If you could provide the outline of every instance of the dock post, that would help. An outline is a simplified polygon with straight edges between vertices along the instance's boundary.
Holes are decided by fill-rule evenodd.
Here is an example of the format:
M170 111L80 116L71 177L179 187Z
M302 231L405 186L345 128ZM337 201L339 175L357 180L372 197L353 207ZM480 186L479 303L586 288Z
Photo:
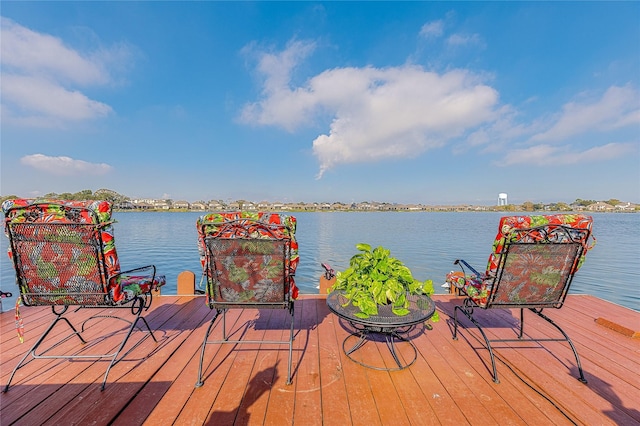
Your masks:
M320 296L326 297L328 293L327 294L327 289L331 287L335 282L336 279L335 276L330 279L327 279L323 274L320 278L319 292Z
M195 274L190 271L184 271L179 273L177 279L177 295L195 295Z

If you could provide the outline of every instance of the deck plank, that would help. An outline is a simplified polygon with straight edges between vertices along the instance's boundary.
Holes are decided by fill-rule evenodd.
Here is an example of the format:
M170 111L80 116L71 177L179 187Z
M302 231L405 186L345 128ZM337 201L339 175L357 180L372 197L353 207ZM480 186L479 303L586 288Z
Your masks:
M261 380L265 380L262 376L274 376L273 366L269 366L252 376L260 350L260 344L247 343L239 345L234 348L232 344L228 344L233 348L234 357L227 374L228 379L224 381L209 411L201 410L205 417L193 419L197 422L210 420L214 424L234 424L243 400L246 404L247 389L252 394L252 389L258 387ZM246 321L249 323L253 322L253 327L242 328L243 334L242 338L248 340L263 340L266 328L264 324L268 323L273 310L250 310L253 316ZM190 417L193 410L185 406L184 414ZM202 408L207 408L205 403ZM238 396L242 397L239 401Z
M191 389L187 395L184 406L176 417L176 421L185 423L204 424L210 416L223 417L235 416L235 412L231 412L232 404L239 405L250 378L250 370L246 367L256 355L257 346L250 344L236 346L232 344L208 344L205 353L203 368L203 377L204 385L199 388L193 388L197 377L197 362L200 354L194 354L194 373L187 379L190 384ZM257 319L259 313L254 309L241 310L230 310L227 314L227 329L231 340L241 336L247 339L255 338L256 334L249 328L248 323ZM209 340L222 340L222 322L218 319Z
M585 391L585 386L576 380L577 369L573 353L565 342L545 342L541 344L518 342L509 344L502 343L493 347L497 358L505 365L527 379L529 383L534 383L539 392L545 395L572 419L580 418L589 425L598 422L602 412L611 406L610 402ZM526 335L528 330L538 337L559 337L558 332L543 320L525 311ZM517 310L493 310L489 312L478 312L475 317L484 325L501 316L505 321L518 315ZM572 324L570 320L562 321L557 317L560 311L551 309L547 314L565 327L568 332L568 326L592 327L593 321L582 321ZM504 328L484 328L490 338L513 338L515 330ZM589 364L583 353L584 345L577 344L587 379L593 382L596 377L589 372ZM619 410L615 410L610 414L616 423L627 420L627 416ZM504 369L498 364L498 375L502 376ZM486 355L488 360L488 352L484 349L478 349ZM474 327L470 325L469 332L475 332ZM627 392L636 393L631 388ZM480 341L477 347L482 348Z
M274 383L277 379L279 363L288 363L288 345L264 343L258 346L256 350L256 359L251 372L251 379L237 411L235 424L264 424L266 413ZM271 341L288 341L289 335L290 315L282 310L269 310L264 313L269 314L268 321L264 322L264 340ZM261 326L257 322L256 327Z
M480 359L469 352L469 348L464 341L465 347L460 347L462 342L453 340L449 331L439 327L431 331L428 336L428 340L451 367L455 375L465 382L473 395L471 399L465 399L458 395L452 395L459 405L467 404L471 401L477 401L472 406L480 405L485 408L496 423L507 422L511 424L525 424L525 419L538 418L543 418L544 414L536 406L533 402L526 397L518 383L506 378L498 385L487 379L486 375L489 374L484 363ZM498 390L506 392L511 396L508 402L504 400ZM558 424L559 418L548 419Z
M192 372L188 371L189 362L201 347L202 339L211 311L206 307L202 298L193 298L184 304L175 304L170 307L174 314L171 318L177 321L159 324L155 321L150 322L152 327L159 326L154 330L177 335L173 341L173 345L166 345L155 355L164 361L158 368L154 376L154 380L143 387L114 420L114 425L142 424L153 413L158 417L162 417L162 410L153 410L166 406L160 403L166 394L179 389L176 379L183 376L190 379L191 388L196 380L196 370ZM170 415L163 420L174 419L175 415Z
M350 334L350 330L345 330L343 321L339 320L334 316L334 320L330 323L334 326L338 345L337 351L339 354L344 376L344 380L347 393L347 398L352 425L380 425L381 421L375 408L375 401L370 386L367 374L360 366L354 363L347 357L342 349L342 341Z
M325 302L326 296L319 296L316 302L317 308L318 350L320 374L320 391L322 407L321 409L323 424L330 425L345 425L351 423L351 417L349 409L347 389L345 383L337 336L335 332L334 323L337 319L329 310Z
M149 377L157 371L164 361L164 357L155 355L164 351L172 352L172 347L180 345L180 333L175 330L171 333L166 333L163 326L174 317L172 310L164 304L146 314L149 323L155 325L155 335L159 342L155 343L151 338L146 338L141 345L136 347L114 366L110 373L105 391L100 391L100 384L106 367L105 363L95 362L92 367L101 367L93 381L87 386L81 388L83 376L77 375L73 381L78 383L77 388L82 390L75 397L65 404L61 395L59 403L60 408L49 420L49 424L61 424L73 415L81 425L85 423L107 424L113 420L116 416L146 384ZM112 345L118 345L121 339L114 339Z
M482 378L496 394L492 400L492 409L503 405L517 412L518 416L525 421L536 420L540 423L546 423L559 424L570 423L567 418L547 403L546 399L537 393L531 393L531 384L525 381L511 370L507 369L498 361L497 365L500 384L493 383L489 353L483 346L484 342L477 331L469 322L465 321L470 328L468 333L462 330L458 331L458 341L451 340L451 330L447 330L441 327L434 327L434 331L441 333L445 341L450 339L451 350L458 356L456 363L459 367L459 373L460 377L468 376L463 380L468 381L477 377ZM448 318L449 327L452 327L453 303L440 304L443 310L444 318ZM441 353L444 358L449 359L452 355ZM485 400L492 395L490 394L480 397ZM496 356L501 359L499 352ZM464 404L464 400L457 400Z
M320 366L318 334L316 326L318 322L317 303L303 303L301 311L299 326L300 333L295 342L295 346L300 352L305 362L299 362L296 372L296 377L294 403L293 423L309 425L322 425L322 405L320 395Z
M213 314L200 296L164 296L155 298L153 308L145 315L161 342L145 339L112 368L105 391L99 389L108 361L35 360L17 372L9 392L0 395L0 421L1 425L80 423L127 425L186 424L235 424L239 425L322 424L328 425L531 424L640 424L637 402L640 398L640 341L596 322L597 318L608 318L628 325L640 321L640 313L587 295L570 295L562 309L544 312L564 328L576 345L589 384L585 385L576 380L577 371L572 351L565 342L545 342L533 345L520 342L496 345L500 383L492 383L489 354L476 327L464 318L456 342L451 337L453 307L462 301L459 297L444 295L434 296L442 320L429 329L410 332L419 354L412 367L398 372L376 371L361 366L347 358L341 346L351 327L330 313L322 296L308 295L296 301L296 339L294 344L293 385L286 385L287 345L247 344L208 345L204 365L205 386L195 389L202 339ZM13 310L0 315L1 362L0 379L5 383L14 366L52 319L50 308L22 308L26 329L26 343L19 344L15 336ZM248 309L228 311L227 327L245 332L244 338L279 340L288 337L288 319L285 310L260 311ZM97 342L84 345L68 341L57 350L74 352L107 351L117 346L121 327L103 318L91 324L84 334ZM513 337L519 318L518 310L496 310L478 313L489 338ZM354 354L369 362L387 364L392 362L384 342L369 342ZM533 314L526 316L526 334L552 337L557 331ZM83 320L96 311L81 310L73 315ZM215 326L211 338L221 338L221 327ZM65 331L63 326L53 334L61 336ZM131 346L141 338L134 333Z

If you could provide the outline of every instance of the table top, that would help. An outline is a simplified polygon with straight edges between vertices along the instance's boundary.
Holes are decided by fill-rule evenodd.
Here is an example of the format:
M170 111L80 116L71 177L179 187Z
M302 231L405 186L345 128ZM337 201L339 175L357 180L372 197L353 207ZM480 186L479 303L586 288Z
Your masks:
M378 314L363 319L354 315L360 310L349 303L347 306L342 306L349 301L344 295L343 290L336 290L327 295L327 306L336 315L350 322L362 325L367 327L398 328L418 324L427 320L435 313L435 303L428 295L410 295L407 297L409 301L409 313L403 316L399 316L393 313L391 309L391 305L382 305L378 306Z

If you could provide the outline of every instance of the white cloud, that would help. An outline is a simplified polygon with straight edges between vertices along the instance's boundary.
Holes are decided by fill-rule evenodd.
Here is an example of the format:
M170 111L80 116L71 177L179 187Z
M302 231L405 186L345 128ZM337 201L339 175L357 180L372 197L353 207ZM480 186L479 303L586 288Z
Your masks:
M444 29L444 23L441 19L436 21L432 21L425 24L421 27L419 34L421 37L428 38L436 38L442 36Z
M589 145L574 147L566 144L571 136L597 131L605 132L640 123L640 94L630 86L612 86L598 98L583 99L565 104L559 114L528 118L516 108L507 104L499 105L499 93L485 82L492 76L460 69L437 73L412 64L392 67L338 67L326 70L294 84L296 67L317 47L313 42L293 41L281 52L264 53L252 51L258 58L257 70L263 79L260 99L245 105L240 120L253 124L279 126L291 132L303 126L324 124L319 120L326 120L327 132L316 136L313 141L313 152L319 163L319 178L327 171L340 165L362 162L376 162L394 158L410 158L452 142L465 142L454 147L455 153L473 149L481 153L501 156L500 165L527 165L574 164L617 158L633 151L633 143L612 143L594 147L593 138L589 138ZM448 38L449 44L459 45L470 44L482 45L484 41L477 35L454 35ZM421 36L441 34L443 25L440 20L423 25ZM537 98L530 97L524 104L534 102Z
M497 100L497 93L491 88L476 81L474 76L462 71L454 71L441 75L425 71L419 67L406 66L386 69L335 70L323 73L311 80L311 87L319 86L318 79L323 81L322 86L337 86L342 96L333 100L336 113L328 135L321 135L313 141L313 151L320 161L320 176L327 170L339 164L383 160L389 158L414 157L427 150L441 146L448 140L458 136L493 116L493 107ZM344 71L352 75L351 79L341 75Z
M77 160L66 156L59 156L55 157L42 154L33 154L21 158L20 163L54 175L65 175L69 176L76 175L103 175L108 173L113 169L110 165L103 163L92 163L81 160Z
M526 122L517 110L509 106L501 106L497 111L496 120L486 123L470 133L465 139L465 146L456 147L456 152L462 152L475 147L483 147L481 152L504 156L496 165L513 165L524 164L542 166L602 161L621 157L633 152L634 143L640 145L640 141L624 143L610 143L594 147L594 132L600 132L606 137L607 132L632 126L637 129L640 122L640 94L629 86L621 87L613 86L608 89L598 98L564 104L561 113L534 118ZM584 134L584 139L573 143L580 144L573 149L567 145L569 139L581 138ZM526 148L512 148L518 146Z
M531 147L524 149L513 150L508 153L499 165L509 166L521 164L553 167L561 165L578 164L583 164L612 159L617 158L632 152L638 148L632 143L610 143L605 145L591 148L583 151L571 151L570 147L566 146L562 147L544 144Z
M484 42L483 42L481 37L477 34L465 35L467 34L453 34L447 38L447 44L454 46L462 46L471 45L480 46L484 46Z
M497 153L502 153L509 149L513 144L528 138L540 129L543 124L538 119L531 122L523 122L521 114L516 108L510 105L502 105L496 108L495 120L486 122L476 130L469 133L465 139L463 144L455 148L455 152L464 152L472 148L480 148L482 153L489 153L494 156Z
M310 54L315 48L315 44L311 42L294 41L289 43L286 49L279 53L256 53L259 57L257 69L264 78L262 93L263 99L259 102L249 104L244 107L240 117L242 122L255 123L263 125L278 125L292 132L300 125L308 121L309 109L314 107L315 99L302 89L297 89L294 94L290 88L292 72L296 65ZM251 53L253 45L244 49L246 53Z
M2 64L22 71L29 74L47 74L58 79L80 84L106 83L109 79L108 73L97 63L85 58L78 52L65 46L61 40L50 35L37 33L6 18L1 18L2 54Z
M599 99L582 102L571 102L564 105L561 113L549 129L532 137L532 141L553 141L562 140L571 136L596 131L606 131L640 123L640 93L629 86L620 87L612 86Z
M521 135L529 135L526 148L509 150L498 164L508 166L524 164L539 166L551 166L590 163L618 158L636 152L640 141L625 143L612 143L580 149L560 144L571 137L598 132L605 132L633 125L637 127L640 122L640 97L638 92L629 86L620 87L612 86L603 93L601 97L585 99L581 102L576 101L565 104L560 113L554 115L550 125L548 119L538 119L524 129ZM515 128L515 123L513 128L508 126L504 129L493 129L492 138L500 140Z
M104 116L110 113L111 109L108 105L92 100L77 90L71 91L57 84L42 78L25 75L4 74L2 78L2 92L3 102L8 101L12 104L15 110L28 111L29 115L38 116L51 122L58 120L81 120Z
M494 89L483 84L478 76L462 70L456 70L441 74L427 71L418 66L343 68L330 69L311 78L301 87L291 87L291 72L298 62L308 54L313 44L298 42L289 45L285 51L277 55L263 55L258 69L266 75L262 100L244 106L241 119L245 122L279 126L291 131L321 114L333 116L328 135L320 135L313 141L313 151L320 163L320 177L326 171L340 164L376 161L396 157L413 157L431 148L442 146L447 140L461 135L473 127L493 118L493 108L499 97Z
M120 45L109 49L99 48L92 52L83 53L69 47L59 38L30 30L7 18L1 18L1 29L0 58L2 65L2 117L4 122L33 126L61 126L68 122L99 118L111 113L112 109L108 105L89 98L81 89L93 85L111 84L113 80L109 68L118 68L130 58L128 47Z

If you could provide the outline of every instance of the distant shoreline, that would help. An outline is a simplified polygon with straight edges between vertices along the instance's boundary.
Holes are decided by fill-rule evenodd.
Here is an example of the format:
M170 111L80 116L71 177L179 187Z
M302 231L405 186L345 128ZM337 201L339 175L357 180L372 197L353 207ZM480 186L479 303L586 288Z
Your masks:
M94 192L88 189L74 193L48 193L40 198L59 200L106 200L112 203L114 211L123 212L129 211L186 212L244 211L255 212L261 211L280 212L443 212L503 212L507 213L592 212L640 212L640 204L633 203L613 198L603 201L576 198L572 203L561 202L541 203L527 201L521 204L507 203L507 194L500 192L497 204L489 205L459 204L438 204L432 205L416 203L394 203L374 201L367 201L346 203L338 201L330 202L272 202L266 201L256 202L245 200L228 201L218 200L188 202L184 200L162 199L135 199L106 188L102 188ZM0 201L15 198L22 198L15 195L0 196Z
M424 208L426 209L412 210L363 210L351 209L337 210L315 209L306 210L300 209L275 209L253 210L243 210L255 212L263 211L289 213L336 213L340 212L347 213L386 213L390 212L399 213L465 213L469 212L474 213L481 213L494 212L520 214L588 214L596 213L621 214L631 214L640 212L639 210L603 210L599 211L581 210L535 210L531 211L519 210L504 210L488 208L482 209L455 209L445 210ZM132 213L152 212L159 213L199 213L206 214L221 211L238 211L237 209L215 210L175 209L120 209L114 208L113 212Z

